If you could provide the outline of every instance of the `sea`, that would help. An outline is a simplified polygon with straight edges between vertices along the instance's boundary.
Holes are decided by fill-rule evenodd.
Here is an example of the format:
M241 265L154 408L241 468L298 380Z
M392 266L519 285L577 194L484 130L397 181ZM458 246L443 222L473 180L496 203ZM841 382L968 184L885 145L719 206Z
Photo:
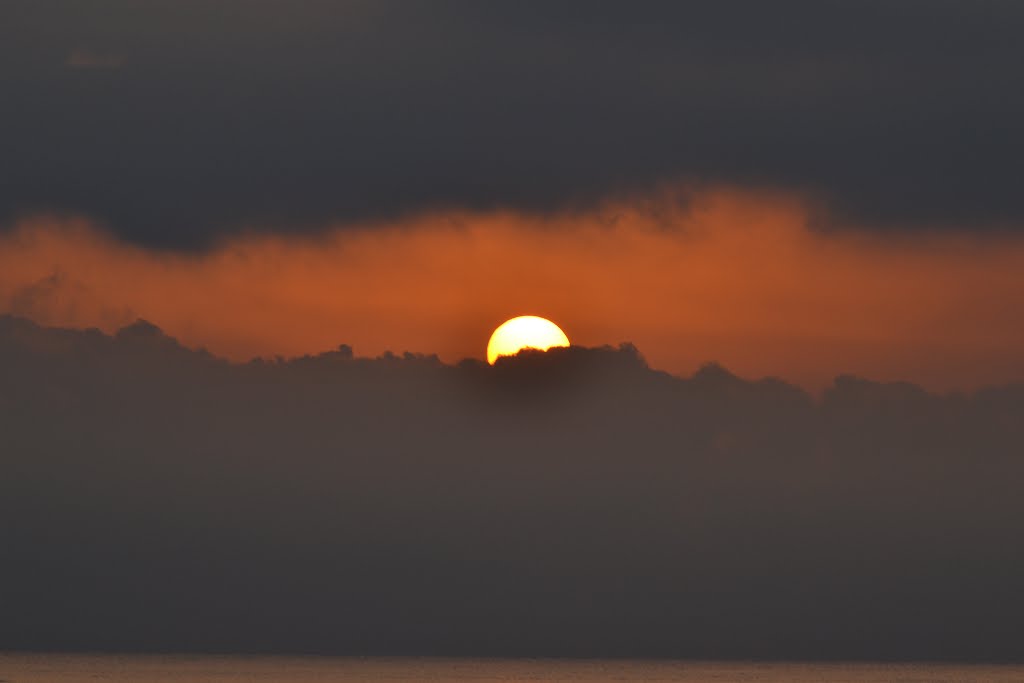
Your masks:
M689 683L802 683L823 681L841 683L905 683L1024 682L1024 666L952 665L941 664L799 663L737 663L715 662L602 660L536 660L384 658L152 655L145 656L28 654L0 653L0 683L95 683L105 681L119 683L299 683L437 681L478 682L578 682L665 681Z

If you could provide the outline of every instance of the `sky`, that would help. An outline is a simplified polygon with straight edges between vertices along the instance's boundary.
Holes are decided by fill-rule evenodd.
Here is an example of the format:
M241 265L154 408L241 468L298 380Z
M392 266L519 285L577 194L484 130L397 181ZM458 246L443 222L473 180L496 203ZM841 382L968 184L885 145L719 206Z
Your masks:
M115 330L141 317L187 343L235 359L322 352L344 342L371 356L385 349L437 353L447 360L480 356L489 330L509 316L526 313L554 316L580 344L637 343L657 367L682 374L714 360L750 377L779 376L819 390L842 371L963 391L1022 375L1019 271L1024 210L1019 189L1022 98L1016 85L1024 11L1013 2L717 3L713 4L553 2L536 9L511 3L431 2L165 2L13 0L0 9L0 82L8 105L1 114L0 310L50 324Z
M659 1L636 4L553 2L538 10L511 3L269 2L22 2L4 4L0 72L4 93L0 209L0 310L51 324L114 330L140 317L155 322L185 343L237 359L320 352L348 342L371 356L385 349L438 353L447 360L480 356L489 329L517 313L552 315L582 344L637 342L659 368L684 373L715 360L750 376L778 375L818 390L843 371L964 391L1021 375L1020 260L1024 206L1020 201L1019 125L1024 103L1015 84L1024 11L1012 2L717 3L703 8Z
M111 332L140 318L157 322L187 345L238 361L322 352L345 342L370 358L387 350L435 353L448 363L483 356L489 333L509 316L534 313L554 320L581 346L634 342L656 368L687 375L711 360L747 377L780 376L817 392L843 372L889 381L910 380L941 391L968 390L1024 378L1024 278L1024 239L961 232L894 237L862 232L819 232L812 227L811 209L798 198L731 190L688 192L672 187L653 199L611 203L593 209L547 215L517 211L451 211L329 229L315 236L253 235L234 237L198 252L166 251L117 241L86 220L45 217L24 220L0 239L0 297L9 312L50 325L99 328Z
M1024 660L1017 629L1024 593L1020 502L1024 369L1024 89L1024 3L994 0L637 2L412 0L7 0L0 4L0 478L3 543L19 560L0 566L0 597L19 617L0 625L0 648L443 654ZM507 319L528 314L553 319L573 342L571 349L483 365L489 333Z

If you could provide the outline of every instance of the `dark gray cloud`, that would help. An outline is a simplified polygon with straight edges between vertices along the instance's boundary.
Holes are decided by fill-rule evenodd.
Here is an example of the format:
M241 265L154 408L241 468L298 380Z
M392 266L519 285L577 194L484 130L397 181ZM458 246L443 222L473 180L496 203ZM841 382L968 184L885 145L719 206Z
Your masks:
M0 113L0 216L35 210L82 211L105 221L122 237L150 244L197 245L244 225L300 230L327 220L378 216L436 206L551 208L677 180L791 188L813 193L829 203L835 222L860 221L879 227L938 226L973 229L1021 225L1024 92L1019 86L1024 6L1014 2L549 2L545 4L456 2L273 2L269 0L132 1L10 0L0 8L0 87L5 105ZM99 55L119 68L68 68L68 54Z
M289 361L232 365L179 345L143 322L115 335L42 328L19 318L0 317L0 591L2 648L442 654L830 658L1023 659L1019 625L1024 603L1024 501L1019 494L1024 467L1024 386L938 397L910 385L841 378L818 400L778 380L744 381L713 365L686 379L649 370L634 349L572 349L509 359L492 368L471 360L452 367L424 355L355 359L350 349Z

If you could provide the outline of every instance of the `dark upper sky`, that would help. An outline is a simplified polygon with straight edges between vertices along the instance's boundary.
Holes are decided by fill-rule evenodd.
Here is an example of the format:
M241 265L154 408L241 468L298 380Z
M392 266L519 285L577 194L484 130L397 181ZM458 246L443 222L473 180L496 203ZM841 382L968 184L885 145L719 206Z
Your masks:
M828 200L835 218L892 230L937 226L975 230L1024 225L1020 152L1024 147L1024 90L1018 84L1024 56L1024 5L1016 2L657 2L271 2L267 0L92 0L8 0L0 6L0 211L3 222L39 210L82 213L106 223L122 238L154 245L196 246L244 226L300 231L333 220L372 217L437 206L552 208L682 180L798 189Z

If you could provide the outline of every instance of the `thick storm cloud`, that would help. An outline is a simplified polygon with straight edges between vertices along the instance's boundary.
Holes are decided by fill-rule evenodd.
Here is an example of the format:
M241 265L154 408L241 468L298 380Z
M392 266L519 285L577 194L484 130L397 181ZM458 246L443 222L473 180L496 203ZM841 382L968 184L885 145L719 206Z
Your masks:
M1024 469L1024 389L1019 384L962 395L932 395L914 386L842 377L818 400L778 380L745 381L714 365L684 379L650 370L634 347L559 350L502 360L493 368L473 360L450 366L426 355L358 357L346 346L316 357L234 364L183 347L142 321L113 335L39 327L26 320L3 316L0 320L0 548L0 642L5 648L314 652L355 654L566 655L788 658L1021 659L1020 615L1024 609L1024 502L1018 492Z
M9 0L0 7L0 187L0 215L5 223L31 212L71 212L105 222L122 238L153 245L197 246L239 229L303 230L331 221L373 218L438 207L561 209L679 181L798 190L821 202L825 224L864 224L877 229L936 227L1015 229L1024 223L1019 151L1023 146L1024 91L1019 87L1024 7L1015 2L655 2L601 3L347 2L244 0L178 0L140 3L129 0Z

